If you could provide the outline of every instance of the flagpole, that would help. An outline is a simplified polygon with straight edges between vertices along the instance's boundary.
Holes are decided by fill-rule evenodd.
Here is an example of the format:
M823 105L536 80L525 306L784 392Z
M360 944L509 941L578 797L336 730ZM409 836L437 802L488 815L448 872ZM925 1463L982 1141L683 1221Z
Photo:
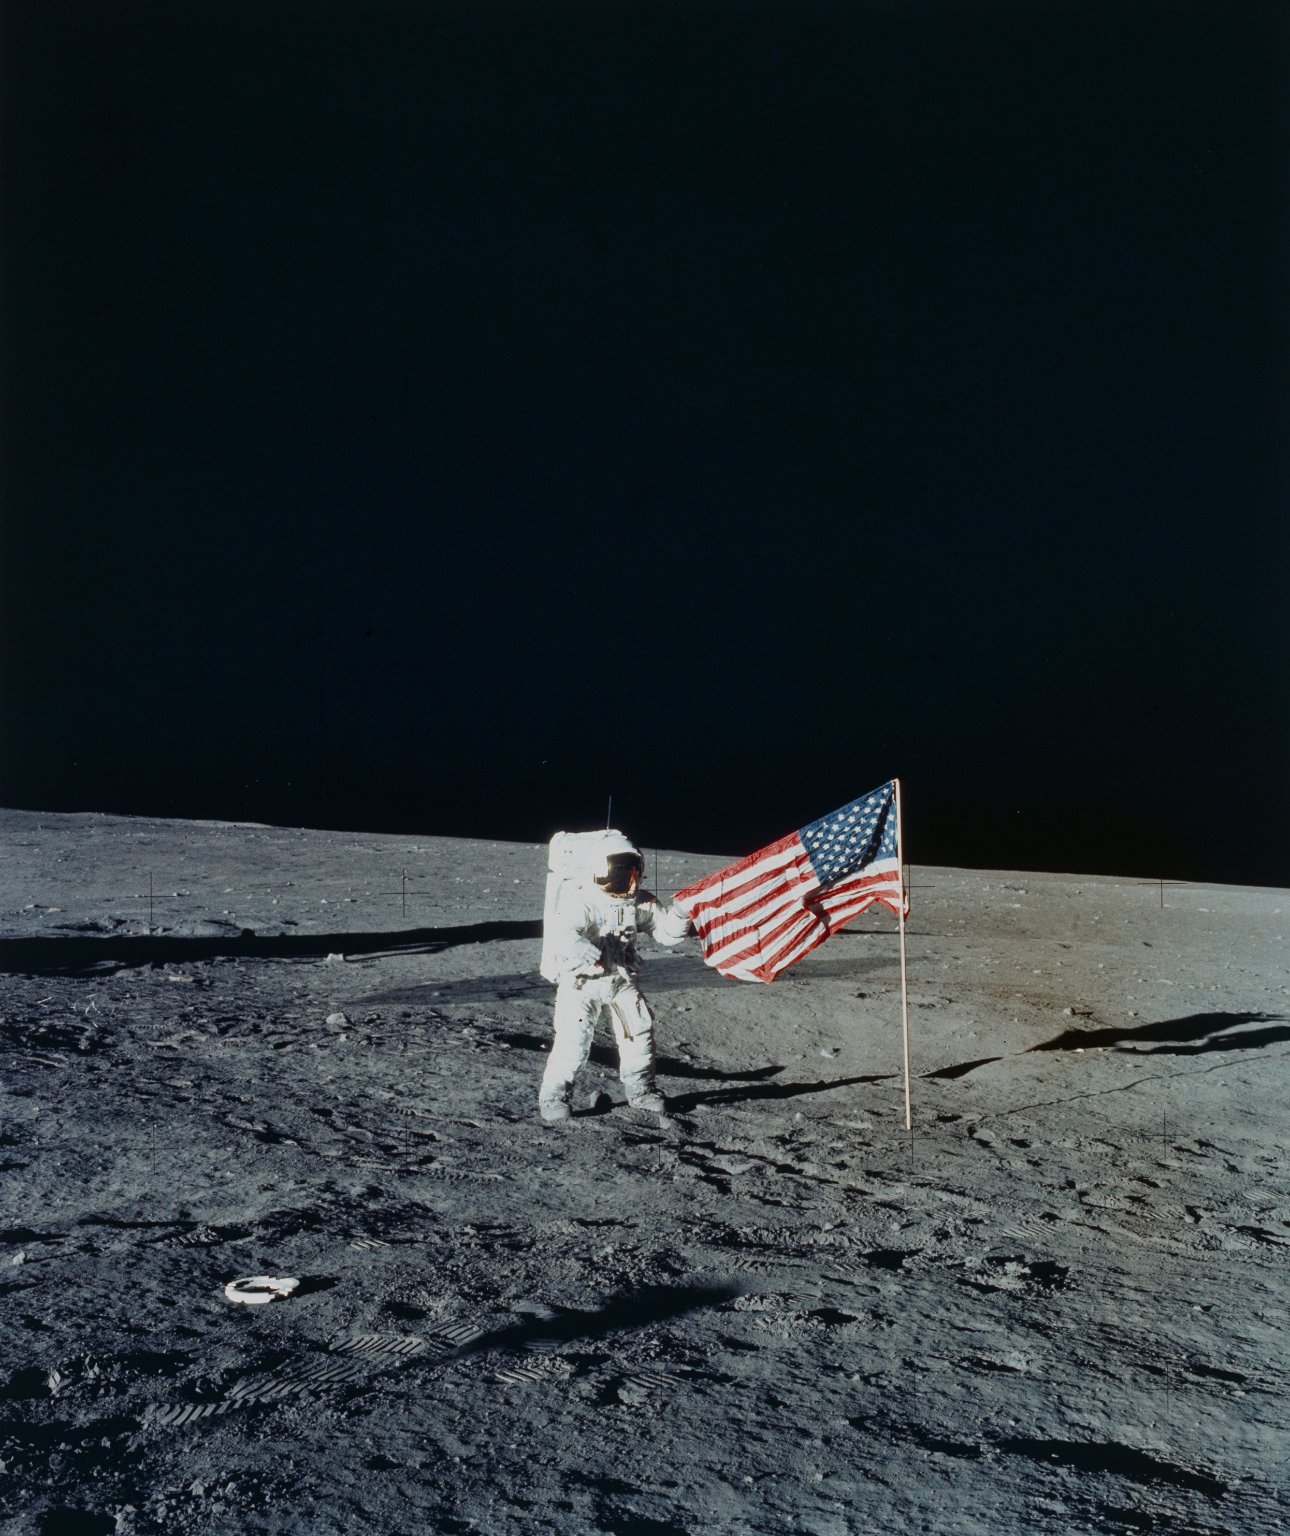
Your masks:
M903 850L903 813L900 778L896 778L894 782L897 814L897 854L901 885L899 911L899 921L902 992L903 1045L906 1117L906 1130L912 1132L912 1107L910 1077L910 1046L906 951L905 888L905 876Z

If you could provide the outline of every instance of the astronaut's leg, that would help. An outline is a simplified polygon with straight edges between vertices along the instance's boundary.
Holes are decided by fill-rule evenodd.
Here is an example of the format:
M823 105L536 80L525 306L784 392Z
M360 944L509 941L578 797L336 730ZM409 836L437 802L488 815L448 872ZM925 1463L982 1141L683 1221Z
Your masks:
M619 1052L620 1074L631 1107L662 1114L666 1108L666 1102L655 1086L655 1051L652 1014L644 998L634 984L629 984L616 992L609 1005Z
M553 1122L570 1118L569 1096L574 1079L588 1057L602 1001L596 982L588 981L579 986L572 977L561 981L557 989L554 1014L554 1038L539 1091L539 1111L544 1121Z

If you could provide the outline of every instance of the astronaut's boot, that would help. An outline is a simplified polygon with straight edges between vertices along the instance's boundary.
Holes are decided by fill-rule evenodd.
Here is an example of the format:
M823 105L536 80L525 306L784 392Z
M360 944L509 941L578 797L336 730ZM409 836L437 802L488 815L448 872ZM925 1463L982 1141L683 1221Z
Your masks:
M624 1075L623 1082L629 1106L636 1109L661 1115L666 1113L667 1106L664 1097L657 1091L652 1072Z
M549 1085L544 1082L540 1089L538 1105L541 1118L545 1123L552 1124L570 1120L572 1112L570 1105L570 1084L555 1084Z

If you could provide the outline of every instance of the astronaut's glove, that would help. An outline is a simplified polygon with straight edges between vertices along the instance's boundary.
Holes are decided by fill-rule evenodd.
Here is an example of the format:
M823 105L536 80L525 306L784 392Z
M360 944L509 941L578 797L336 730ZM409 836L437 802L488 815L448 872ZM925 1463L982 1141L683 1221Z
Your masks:
M683 924L683 936L688 937L694 935L697 931L693 919L684 908L677 904L673 904L670 915L676 921Z

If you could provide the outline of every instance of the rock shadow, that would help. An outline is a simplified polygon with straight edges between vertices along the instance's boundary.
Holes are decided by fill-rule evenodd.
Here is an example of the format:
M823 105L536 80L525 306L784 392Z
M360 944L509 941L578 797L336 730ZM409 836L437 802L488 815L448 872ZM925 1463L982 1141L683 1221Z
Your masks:
M489 921L473 924L378 933L338 933L319 935L260 935L247 928L236 934L205 936L125 935L0 939L0 973L56 976L109 966L115 969L200 962L220 958L289 959L320 959L332 954L356 957L434 953L466 944L541 938L541 919Z
M950 1440L919 1425L859 1415L847 1419L853 1429L867 1436L884 1432L893 1438L912 1442L929 1451L963 1460L979 1460L991 1454L1019 1456L1051 1469L1063 1469L1091 1476L1114 1476L1143 1486L1160 1485L1198 1493L1216 1501L1226 1497L1230 1486L1219 1478L1120 1442L1089 1442L1025 1437L987 1438L960 1441Z
M1093 1048L1111 1048L1130 1054L1194 1054L1241 1049L1256 1049L1290 1040L1290 1026L1283 1023L1277 1028L1239 1032L1243 1026L1254 1023L1274 1023L1285 1019L1282 1015L1248 1012L1214 1012L1197 1014L1125 1028L1111 1027L1090 1029L1070 1028L1051 1040L1028 1048L1032 1052L1086 1050ZM1136 1042L1162 1042L1158 1044L1140 1044Z
M1217 1478L1168 1461L1134 1447L1115 1442L1105 1443L1026 1438L1007 1438L995 1442L1000 1451L1024 1457L1047 1466L1057 1465L1085 1473L1110 1474L1141 1484L1160 1484L1193 1491L1217 1500L1227 1493L1228 1485Z

